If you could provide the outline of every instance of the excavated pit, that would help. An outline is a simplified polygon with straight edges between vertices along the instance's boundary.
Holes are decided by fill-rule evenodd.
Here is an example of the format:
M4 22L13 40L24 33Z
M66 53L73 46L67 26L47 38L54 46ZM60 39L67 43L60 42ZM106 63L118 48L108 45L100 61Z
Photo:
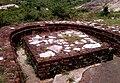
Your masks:
M68 71L82 67L83 67L104 61L112 60L112 54L109 52L112 52L113 51L109 50L110 46L111 45L106 42L103 42L96 38L85 33L74 27L52 27L46 27L48 28L44 28L41 32L37 32L37 34L28 35L24 36L23 40L25 45L27 56L28 54L28 58L34 68L37 75L38 76L39 76L41 80L54 77L56 74L63 73L66 71Z
M67 72L65 71L69 71L83 67L84 67L98 63L105 62L113 59L113 54L119 50L119 46L118 48L119 42L119 34L115 34L108 31L106 30L108 29L103 30L104 26L94 27L84 25L83 22L70 22L64 21L66 22L61 21L59 22L45 22L47 23L39 22L32 24L28 23L16 28L15 27L9 28L13 30L14 30L10 35L12 48L13 47L14 47L14 51L17 51L18 48L22 46L25 49L27 57L27 63L28 61L30 65L31 64L37 76L42 80L50 78L52 78L57 74L63 73L63 74Z

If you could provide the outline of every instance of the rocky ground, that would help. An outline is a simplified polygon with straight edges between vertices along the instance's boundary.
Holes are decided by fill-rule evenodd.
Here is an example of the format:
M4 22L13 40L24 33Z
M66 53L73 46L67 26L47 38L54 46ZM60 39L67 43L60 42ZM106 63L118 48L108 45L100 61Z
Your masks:
M89 11L94 12L102 10L102 9L105 4L105 2L108 6L110 11L120 11L120 0L91 0L91 1L85 4L78 6L75 7L75 9L84 8L88 9Z
M119 65L120 61L120 58L119 57L115 57L112 61L105 63L101 64L101 65L96 67L90 68L84 72L84 73L80 82L78 83L120 83L120 78L119 80L120 76L120 72L119 70L120 68L120 63Z

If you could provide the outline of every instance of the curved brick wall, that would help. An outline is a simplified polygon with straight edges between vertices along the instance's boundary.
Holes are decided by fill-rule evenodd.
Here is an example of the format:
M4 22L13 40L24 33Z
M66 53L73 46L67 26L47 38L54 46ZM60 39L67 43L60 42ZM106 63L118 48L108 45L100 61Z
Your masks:
M0 61L0 68L4 70L7 69L11 71L7 72L6 76L8 80L7 79L7 83L19 83L23 81L22 77L21 76L21 70L18 63L16 59L17 55L16 55L14 46L15 46L18 41L19 43L19 39L22 35L23 36L27 35L32 34L33 30L35 31L39 31L39 32L45 28L43 27L49 26L50 28L50 26L54 27L59 26L67 26L71 27L72 26L77 28L80 27L82 28L79 28L80 30L87 33L88 34L95 36L103 41L105 41L111 44L116 51L119 51L120 49L119 47L120 43L120 35L119 31L117 32L113 31L113 29L106 30L107 26L108 28L112 27L110 26L99 25L94 23L88 22L83 22L75 21L77 22L69 21L58 21L56 22L49 21L45 22L41 22L29 23L23 24L16 26L7 26L0 28L0 56L2 59ZM94 35L93 33L94 31ZM106 29L103 29L104 28Z

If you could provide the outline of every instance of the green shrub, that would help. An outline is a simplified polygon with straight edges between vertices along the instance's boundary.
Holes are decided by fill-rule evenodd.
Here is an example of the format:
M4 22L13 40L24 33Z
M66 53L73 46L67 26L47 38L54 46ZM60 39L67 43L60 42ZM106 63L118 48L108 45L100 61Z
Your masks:
M107 16L111 13L108 11L108 5L106 3L103 7L103 11L101 12L101 16Z

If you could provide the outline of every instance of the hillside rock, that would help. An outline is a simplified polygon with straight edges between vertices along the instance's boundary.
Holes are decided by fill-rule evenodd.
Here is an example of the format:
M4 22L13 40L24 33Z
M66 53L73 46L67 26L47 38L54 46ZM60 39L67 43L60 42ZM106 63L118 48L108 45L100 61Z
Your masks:
M103 6L107 3L109 10L110 11L120 11L120 0L91 0L91 1L85 4L78 6L75 7L75 9L83 8L87 9L92 12L97 12L102 10Z

